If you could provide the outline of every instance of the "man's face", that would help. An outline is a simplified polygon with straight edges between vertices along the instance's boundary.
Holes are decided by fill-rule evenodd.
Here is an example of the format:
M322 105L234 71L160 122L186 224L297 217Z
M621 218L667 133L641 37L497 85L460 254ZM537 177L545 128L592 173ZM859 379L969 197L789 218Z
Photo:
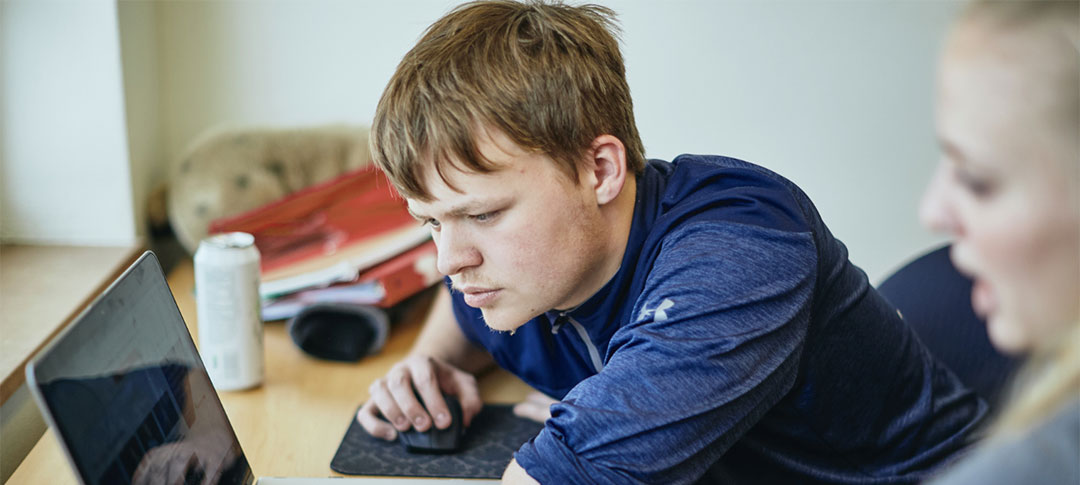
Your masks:
M455 190L446 184L434 169L426 170L425 183L432 197L430 202L408 199L409 210L419 219L431 225L433 238L438 248L438 270L451 278L455 290L463 293L466 304L481 309L487 326L498 331L511 331L549 309L567 309L582 303L604 283L596 278L608 278L601 269L607 253L605 242L610 240L593 187L589 183L576 184L546 156L525 151L497 131L480 134L477 141L481 153L500 168L488 174L464 172L448 166L443 171Z

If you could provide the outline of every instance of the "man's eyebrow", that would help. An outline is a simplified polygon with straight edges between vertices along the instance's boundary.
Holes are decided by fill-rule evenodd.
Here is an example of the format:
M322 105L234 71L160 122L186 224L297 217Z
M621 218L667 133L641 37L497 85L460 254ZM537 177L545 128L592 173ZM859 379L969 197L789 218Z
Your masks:
M459 217L473 215L480 212L484 212L508 205L511 200L510 197L496 199L467 201L451 208L444 213L452 217ZM430 216L423 215L413 211L411 207L407 207L407 211L416 219L422 221L426 221Z
M472 215L481 212L485 212L505 205L509 202L510 198L501 198L499 199L475 200L466 202L452 208L446 212L453 216L463 216Z

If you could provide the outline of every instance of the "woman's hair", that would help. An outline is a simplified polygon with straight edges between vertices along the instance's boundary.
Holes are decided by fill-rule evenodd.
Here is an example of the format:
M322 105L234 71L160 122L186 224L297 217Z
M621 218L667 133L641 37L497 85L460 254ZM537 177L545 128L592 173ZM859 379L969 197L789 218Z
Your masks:
M1062 68L1052 70L1059 79L1048 79L1044 84L1054 90L1057 111L1048 114L1051 124L1062 137L1077 137L1069 141L1075 143L1080 136L1080 33L1080 1L1023 1L979 0L970 4L963 17L964 22L976 22L988 27L1040 38L1042 54L1048 57L1040 62L1058 62ZM1041 347L1034 349L1012 384L1006 407L991 428L991 439L1016 437L1052 416L1071 402L1080 398L1080 314L1078 320L1069 324L1057 334L1041 339ZM1066 176L1077 177L1079 161L1072 155L1062 162L1071 165L1062 167ZM1062 204L1076 204L1080 195L1073 193L1072 199ZM1080 192L1080 187L1075 183L1071 185L1073 192Z
M1064 332L1052 339L1053 343L1036 350L1030 357L1016 377L1007 402L1007 406L991 428L991 436L1000 437L1015 437L1053 415L1071 402L1080 399L1080 323L1070 325Z
M1069 149L1059 155L1066 158L1065 173L1074 179L1080 177L1080 163L1076 163L1077 146L1080 142L1080 51L1080 0L974 0L963 13L962 23L981 26L1005 44L1012 44L1015 50L999 54L1001 61L1013 63L1017 69L1030 70L1038 79L1038 89L1050 93L1054 102L1039 105L1044 124L1037 130ZM1015 92L1014 96L1025 96Z
M597 136L610 133L625 145L628 171L640 172L645 165L644 151L634 120L630 93L617 40L614 12L597 5L572 6L554 2L493 0L467 3L456 8L430 26L415 47L406 54L388 84L377 107L371 134L372 158L405 197L429 200L424 174L430 164L446 183L446 166L484 174L497 168L478 150L477 139L487 130L499 130L522 149L549 156L561 170L576 182L579 164Z

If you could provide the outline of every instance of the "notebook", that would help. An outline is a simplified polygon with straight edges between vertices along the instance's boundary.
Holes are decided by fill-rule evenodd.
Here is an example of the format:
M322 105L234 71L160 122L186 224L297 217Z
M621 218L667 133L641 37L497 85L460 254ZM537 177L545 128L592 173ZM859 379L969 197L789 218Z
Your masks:
M134 478L150 478L145 483L212 483L226 485L296 485L329 483L345 485L398 485L412 483L431 483L431 480L373 478L255 478L199 356L154 253L147 251L26 366L27 384L80 482L85 485L132 483ZM486 480L449 480L454 483L492 483Z

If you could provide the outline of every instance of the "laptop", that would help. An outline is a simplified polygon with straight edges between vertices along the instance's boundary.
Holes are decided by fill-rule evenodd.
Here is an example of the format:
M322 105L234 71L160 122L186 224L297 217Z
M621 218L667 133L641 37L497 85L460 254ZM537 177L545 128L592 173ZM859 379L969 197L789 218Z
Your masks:
M27 382L41 412L57 438L82 485L144 483L209 483L225 485L296 485L328 483L366 485L396 485L433 482L429 479L371 478L255 478L206 371L155 255L148 250L26 366ZM488 480L457 480L446 480L457 484L492 483Z

